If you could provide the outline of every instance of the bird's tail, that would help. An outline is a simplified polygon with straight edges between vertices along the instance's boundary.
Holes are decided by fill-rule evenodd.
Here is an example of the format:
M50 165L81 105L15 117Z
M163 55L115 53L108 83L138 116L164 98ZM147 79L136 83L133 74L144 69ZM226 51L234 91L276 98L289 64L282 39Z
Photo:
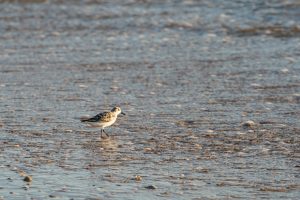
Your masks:
M81 117L80 116L80 121L83 122L84 122L88 121L89 117L85 116Z

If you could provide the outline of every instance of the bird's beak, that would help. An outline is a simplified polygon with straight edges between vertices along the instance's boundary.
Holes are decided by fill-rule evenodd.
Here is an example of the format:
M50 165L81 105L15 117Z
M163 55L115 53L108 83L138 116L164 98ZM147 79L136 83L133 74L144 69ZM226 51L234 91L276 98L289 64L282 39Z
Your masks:
M122 115L127 115L123 112L121 112Z

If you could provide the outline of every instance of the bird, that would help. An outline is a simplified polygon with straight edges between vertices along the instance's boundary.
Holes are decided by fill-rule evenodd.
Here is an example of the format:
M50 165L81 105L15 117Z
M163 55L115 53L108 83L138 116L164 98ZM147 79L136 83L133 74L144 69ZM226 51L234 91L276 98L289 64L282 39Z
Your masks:
M89 118L81 118L80 121L87 124L92 127L101 127L101 137L103 137L103 133L105 133L106 137L110 137L109 136L104 130L104 128L110 126L115 123L116 119L119 114L126 115L124 112L122 112L121 108L116 106L109 112L103 112L98 114L93 117Z

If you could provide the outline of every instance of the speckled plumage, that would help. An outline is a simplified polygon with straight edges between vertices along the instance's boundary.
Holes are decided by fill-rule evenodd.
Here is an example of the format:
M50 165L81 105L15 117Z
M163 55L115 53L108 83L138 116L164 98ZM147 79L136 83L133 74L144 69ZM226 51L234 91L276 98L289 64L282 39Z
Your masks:
M108 136L108 135L109 134L105 133L104 128L110 126L115 123L116 120L118 115L120 114L124 114L125 115L121 110L122 109L118 107L114 107L110 112L106 112L100 113L91 118L83 119L81 119L81 122L89 124L92 127L101 127L101 137L103 132Z
M82 120L80 121L85 122L109 122L114 118L116 117L116 114L111 112L102 112L104 113L100 113L93 117L88 119Z

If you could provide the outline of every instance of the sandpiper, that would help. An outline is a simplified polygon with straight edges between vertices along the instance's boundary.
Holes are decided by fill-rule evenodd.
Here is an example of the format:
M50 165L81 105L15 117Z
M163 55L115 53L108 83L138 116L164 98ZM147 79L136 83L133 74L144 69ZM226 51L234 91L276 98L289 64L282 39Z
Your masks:
M91 118L81 118L80 121L88 124L92 127L101 127L101 136L102 138L102 134L105 133L107 138L108 137L110 136L104 131L104 128L110 126L115 123L116 120L118 115L121 114L125 115L126 114L122 112L120 107L114 107L110 112L106 112L100 113L95 116Z

